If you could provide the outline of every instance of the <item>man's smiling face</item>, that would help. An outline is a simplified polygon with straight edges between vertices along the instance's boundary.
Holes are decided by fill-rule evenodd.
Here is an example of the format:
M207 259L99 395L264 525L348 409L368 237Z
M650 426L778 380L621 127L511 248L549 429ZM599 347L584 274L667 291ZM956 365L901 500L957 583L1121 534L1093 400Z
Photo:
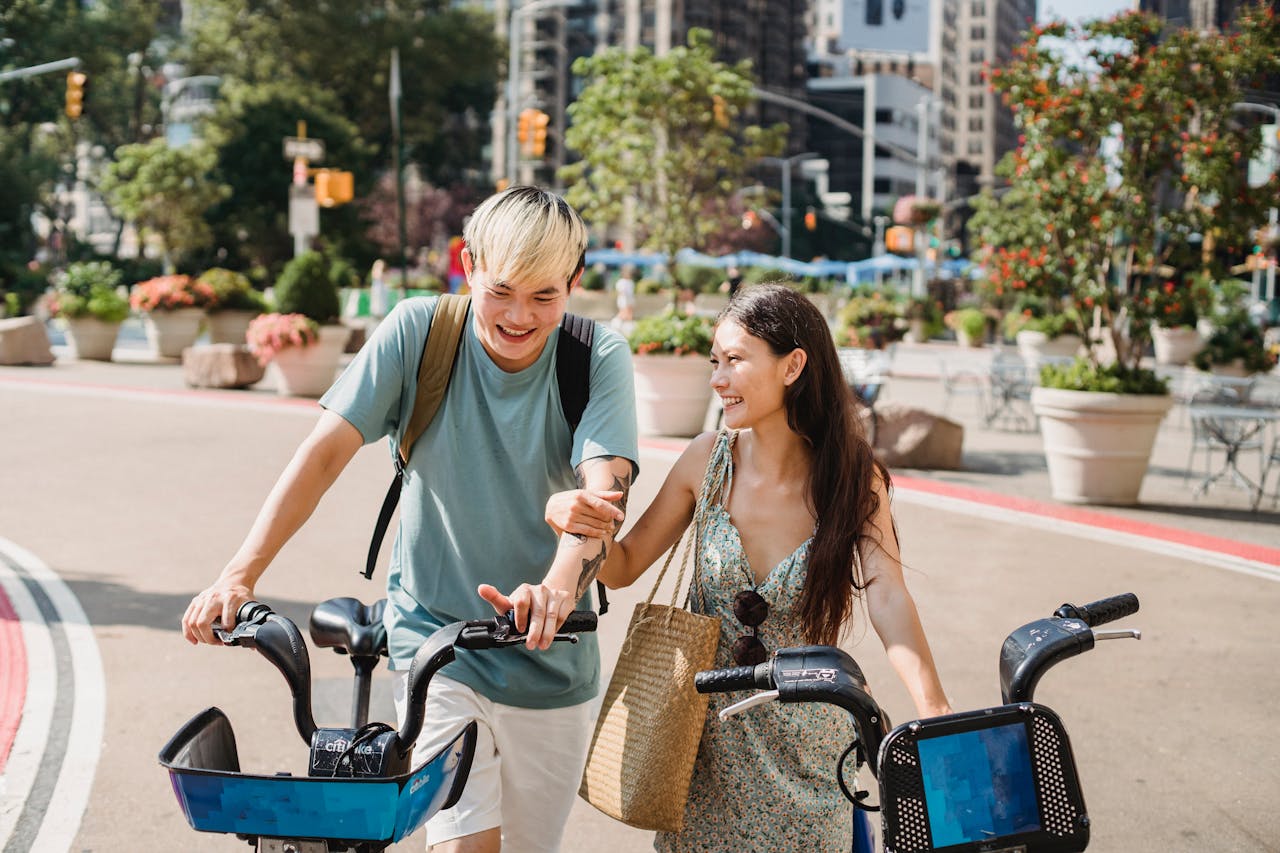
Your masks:
M463 252L463 264L470 285L476 333L489 356L503 371L514 372L527 368L537 360L551 334L557 330L566 311L569 292L580 276L580 269L570 282L564 275L538 276L528 279L500 280L485 270L474 268L469 253Z

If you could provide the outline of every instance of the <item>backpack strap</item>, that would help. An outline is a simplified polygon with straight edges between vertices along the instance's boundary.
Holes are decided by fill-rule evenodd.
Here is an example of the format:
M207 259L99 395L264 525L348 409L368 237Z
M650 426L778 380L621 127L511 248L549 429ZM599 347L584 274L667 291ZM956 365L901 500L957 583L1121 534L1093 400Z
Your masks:
M595 323L589 319L566 312L561 323L556 358L556 372L562 410L572 433L576 431L589 400L590 384L590 363L595 327Z
M441 405L451 377L470 302L469 296L446 294L439 297L432 319L420 361L414 406L408 423L402 431L395 458L395 474L383 502L369 548L364 575L368 580L372 578L380 548L399 500L405 470L414 441L426 430Z

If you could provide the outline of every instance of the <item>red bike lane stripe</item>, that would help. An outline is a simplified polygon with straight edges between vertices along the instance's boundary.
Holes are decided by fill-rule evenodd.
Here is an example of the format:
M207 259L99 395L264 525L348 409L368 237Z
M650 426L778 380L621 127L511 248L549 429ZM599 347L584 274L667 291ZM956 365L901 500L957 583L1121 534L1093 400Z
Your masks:
M1280 567L1280 549L1218 537L1073 506L1048 503L1029 498L1000 494L939 481L894 475L893 482L895 487L1038 516L1190 547Z
M0 775L3 774L22 716L27 686L27 660L20 622L14 609L4 590L0 587Z

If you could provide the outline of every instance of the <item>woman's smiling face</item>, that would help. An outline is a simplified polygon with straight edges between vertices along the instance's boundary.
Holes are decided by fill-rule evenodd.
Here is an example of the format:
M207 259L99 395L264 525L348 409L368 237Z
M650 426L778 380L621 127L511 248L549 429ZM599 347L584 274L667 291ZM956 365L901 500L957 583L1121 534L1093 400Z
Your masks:
M803 351L797 350L785 356L776 356L765 341L748 333L743 327L729 319L718 324L714 336L711 357L713 368L711 387L720 398L724 408L724 424L733 429L749 428L774 413L785 413L783 402L785 390L804 366Z

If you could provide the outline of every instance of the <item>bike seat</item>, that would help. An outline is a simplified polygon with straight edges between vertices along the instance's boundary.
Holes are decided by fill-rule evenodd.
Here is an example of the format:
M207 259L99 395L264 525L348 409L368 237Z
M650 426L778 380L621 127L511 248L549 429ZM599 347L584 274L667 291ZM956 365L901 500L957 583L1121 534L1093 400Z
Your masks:
M310 621L310 633L313 641L318 647L329 648L358 657L377 657L387 653L387 641L383 618L385 598L367 606L355 598L341 597L323 601L312 610Z

